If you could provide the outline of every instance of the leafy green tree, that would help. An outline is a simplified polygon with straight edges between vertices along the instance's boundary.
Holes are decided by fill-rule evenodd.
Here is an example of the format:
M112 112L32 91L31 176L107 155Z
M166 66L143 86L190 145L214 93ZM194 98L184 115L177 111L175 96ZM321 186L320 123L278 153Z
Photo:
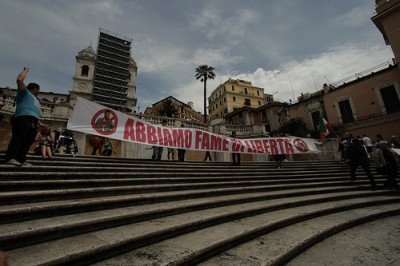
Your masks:
M161 116L173 117L178 114L178 109L173 106L172 101L172 100L168 98L163 101L163 105L161 109L158 111Z
M204 123L207 123L207 119L206 94L207 89L206 88L207 80L210 79L214 79L216 75L215 74L214 72L213 72L215 68L207 65L201 65L197 67L195 71L196 72L195 76L196 80L199 80L199 78L202 83L203 81L204 89Z
M280 132L295 136L302 137L306 137L308 130L307 126L303 119L301 118L291 118L291 119L284 123L279 129Z

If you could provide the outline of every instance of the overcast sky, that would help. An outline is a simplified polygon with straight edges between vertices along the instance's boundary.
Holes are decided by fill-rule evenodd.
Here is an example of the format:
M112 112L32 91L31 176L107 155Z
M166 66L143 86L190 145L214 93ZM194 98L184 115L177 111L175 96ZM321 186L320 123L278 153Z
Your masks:
M390 46L386 46L380 33L371 20L375 10L375 0L97 0L2 0L0 4L0 86L16 87L15 78L25 65L31 69L26 81L40 83L42 91L68 94L71 89L76 62L75 55L90 44L97 50L99 27L133 40L132 55L138 65L137 95L140 111L144 111L146 107L168 96L172 96L184 102L193 101L195 110L203 112L203 84L194 78L196 66L206 64L215 67L216 78L208 82L207 96L219 85L230 77L251 81L253 85L265 89L265 93L274 94L275 99L288 102L302 93L319 91L324 83L332 83L390 60L393 56Z

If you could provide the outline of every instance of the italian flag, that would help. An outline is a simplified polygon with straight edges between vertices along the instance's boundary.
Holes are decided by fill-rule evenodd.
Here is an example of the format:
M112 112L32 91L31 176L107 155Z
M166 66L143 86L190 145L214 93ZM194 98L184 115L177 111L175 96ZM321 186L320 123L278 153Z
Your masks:
M320 130L320 137L322 138L324 138L331 132L329 131L331 128L329 124L326 120L325 118L321 117L320 120L320 126L319 124Z

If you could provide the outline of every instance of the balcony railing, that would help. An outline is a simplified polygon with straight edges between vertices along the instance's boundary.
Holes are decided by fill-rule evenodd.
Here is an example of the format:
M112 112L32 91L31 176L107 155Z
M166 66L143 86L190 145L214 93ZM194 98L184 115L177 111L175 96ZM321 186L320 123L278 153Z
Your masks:
M44 119L63 120L67 121L72 111L72 106L68 103L57 103L45 102L41 102L41 118ZM0 110L0 113L2 113L10 115L14 114L16 109L16 105L14 99L9 98L3 101L4 105Z

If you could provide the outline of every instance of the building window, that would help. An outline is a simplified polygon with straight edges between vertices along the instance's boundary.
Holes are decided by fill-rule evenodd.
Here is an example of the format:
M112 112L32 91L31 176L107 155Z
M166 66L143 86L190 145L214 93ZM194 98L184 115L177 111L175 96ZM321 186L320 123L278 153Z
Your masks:
M222 106L222 100L220 100L220 106Z
M232 91L234 91L234 86L232 84Z
M228 109L226 108L224 108L224 113L227 114L228 113Z
M395 113L396 112L400 111L400 102L399 97L394 86L390 86L380 90L381 95L386 109L387 114Z
M261 101L258 101L258 105L261 105Z
M245 98L244 105L248 106L252 106L251 105L250 99L246 99Z
M82 68L81 72L81 76L86 77L88 76L89 70L89 66L85 65L83 65Z
M235 102L236 101L236 97L234 95L233 97L233 101Z
M226 90L225 85L223 88L224 93Z
M339 107L341 114L343 124L345 124L349 123L354 122L354 119L353 114L349 100L347 100L339 102Z
M226 97L222 98L224 99L224 102L226 102Z
M248 94L248 89L246 88L244 88L244 93L247 94Z
M315 111L311 113L312 123L313 121L313 127L315 131L319 130L320 114L320 112L319 111Z
M257 90L257 96L261 95L259 94L259 90Z

